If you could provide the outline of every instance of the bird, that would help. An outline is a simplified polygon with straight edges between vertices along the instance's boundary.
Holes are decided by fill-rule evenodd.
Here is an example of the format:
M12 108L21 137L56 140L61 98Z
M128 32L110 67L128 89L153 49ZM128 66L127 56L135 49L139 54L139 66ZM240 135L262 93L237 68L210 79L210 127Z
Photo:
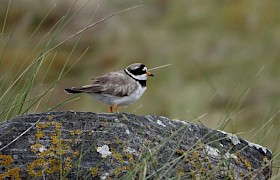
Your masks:
M149 72L146 66L142 63L135 63L128 66L123 70L109 73L90 79L94 81L91 84L78 87L67 88L63 90L69 94L73 94L84 93L89 95L93 97L100 102L109 105L109 113L118 112L118 106L126 106L131 104L135 102L143 95L147 88L146 86L147 76L155 76Z

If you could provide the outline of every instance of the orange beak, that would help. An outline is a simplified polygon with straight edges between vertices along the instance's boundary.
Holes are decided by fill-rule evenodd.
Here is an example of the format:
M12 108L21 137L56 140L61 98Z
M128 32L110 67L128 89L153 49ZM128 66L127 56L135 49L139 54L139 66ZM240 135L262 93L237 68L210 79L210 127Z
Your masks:
M146 75L149 76L154 76L152 73L148 72L146 72Z

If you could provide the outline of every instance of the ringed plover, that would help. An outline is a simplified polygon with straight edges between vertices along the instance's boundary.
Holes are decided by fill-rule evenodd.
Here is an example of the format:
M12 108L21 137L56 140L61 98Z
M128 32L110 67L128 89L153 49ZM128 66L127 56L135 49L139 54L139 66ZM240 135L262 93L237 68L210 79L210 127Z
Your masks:
M85 93L93 97L99 101L110 106L110 112L113 113L113 110L118 113L118 106L125 106L135 102L142 96L146 89L146 81L148 76L155 76L149 72L144 64L140 63L135 63L130 65L123 70L115 72L111 72L104 75L93 78L93 82L92 84L79 87L74 87L65 89L65 92L69 94Z

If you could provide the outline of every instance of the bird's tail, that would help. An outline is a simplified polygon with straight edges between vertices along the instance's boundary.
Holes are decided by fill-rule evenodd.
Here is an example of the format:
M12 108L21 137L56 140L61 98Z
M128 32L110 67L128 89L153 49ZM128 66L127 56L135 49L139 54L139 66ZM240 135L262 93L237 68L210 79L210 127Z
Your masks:
M83 92L79 89L73 88L67 88L63 90L65 91L65 92L69 94L75 94Z

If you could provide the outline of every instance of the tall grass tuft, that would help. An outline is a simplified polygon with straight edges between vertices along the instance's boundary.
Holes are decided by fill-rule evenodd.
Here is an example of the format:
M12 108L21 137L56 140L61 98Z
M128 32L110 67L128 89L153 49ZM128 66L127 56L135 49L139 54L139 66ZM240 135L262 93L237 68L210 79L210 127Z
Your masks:
M35 36L38 31L43 28L45 22L55 8L55 4L48 10L30 35L28 39L24 40L22 47L16 53L15 58L10 59L7 57L9 48L10 48L12 39L16 34L17 25L12 31L6 29L6 25L8 22L10 9L12 8L12 0L10 0L7 7L0 37L0 66L7 66L4 73L2 72L0 80L0 92L3 92L0 96L0 121L4 121L18 115L37 112L45 112L53 110L58 107L69 102L77 99L77 97L73 96L62 101L54 105L50 103L52 98L56 98L55 93L57 86L65 76L84 56L90 48L86 47L79 57L73 62L73 54L77 49L85 31L109 19L114 16L139 7L142 5L138 5L127 8L112 14L93 23L92 21L99 6L99 2L96 7L96 8L92 13L92 17L88 21L88 25L67 38L56 43L68 24L79 12L83 10L90 1L85 2L83 6L75 7L79 0L74 1L64 15L59 18L59 19L45 34L41 35L38 41L32 45L33 49L27 53L29 55L24 54L31 42L34 42ZM68 41L74 39L76 42L69 54L67 59L65 59L61 69L54 81L47 87L45 87L46 77L53 74L52 69L56 66L57 56L59 52L58 48ZM5 34L10 34L8 39L3 38ZM62 89L57 90L62 92ZM13 61L8 63L7 61Z

